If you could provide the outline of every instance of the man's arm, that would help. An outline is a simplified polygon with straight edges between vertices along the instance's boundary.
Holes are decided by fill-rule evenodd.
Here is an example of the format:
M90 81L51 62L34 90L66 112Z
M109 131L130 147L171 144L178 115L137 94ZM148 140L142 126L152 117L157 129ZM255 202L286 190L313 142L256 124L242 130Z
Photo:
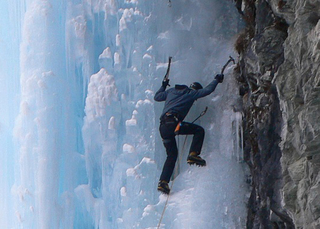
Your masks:
M166 87L168 86L169 82L168 78L166 81L165 79L162 83L162 86L160 88L156 93L154 97L154 100L159 102L164 101L165 101L167 96Z
M205 88L197 90L195 94L195 99L201 98L206 96L212 93L215 89L218 84L223 82L224 75L222 74L218 74L218 76L217 74L215 78L209 85L208 84Z

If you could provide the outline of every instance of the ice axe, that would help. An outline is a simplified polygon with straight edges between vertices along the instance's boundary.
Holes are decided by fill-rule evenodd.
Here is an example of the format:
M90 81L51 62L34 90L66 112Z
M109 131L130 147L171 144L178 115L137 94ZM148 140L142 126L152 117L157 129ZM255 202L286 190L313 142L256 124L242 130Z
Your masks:
M163 81L167 81L169 77L170 68L171 64L171 61L172 57L169 57L168 66L167 71L164 77ZM169 83L168 86L170 87Z
M232 63L235 64L235 60L230 56L229 55L229 59L223 67L221 71L221 74L223 74L225 69L228 65L230 62L234 62Z

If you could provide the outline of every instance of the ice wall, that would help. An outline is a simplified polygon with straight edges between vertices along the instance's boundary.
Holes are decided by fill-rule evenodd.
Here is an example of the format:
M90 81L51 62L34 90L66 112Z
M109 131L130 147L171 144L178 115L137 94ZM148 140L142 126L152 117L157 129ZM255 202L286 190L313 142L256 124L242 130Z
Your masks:
M163 104L154 104L153 95L160 85L166 69L168 56L172 56L171 84L198 81L205 85L211 81L232 52L232 36L236 33L239 24L230 1L175 1L169 6L167 1L78 1L30 0L25 2L14 1L6 6L10 9L21 9L21 18L9 11L10 17L18 18L12 29L22 36L13 46L13 57L19 57L11 65L20 67L10 84L14 84L15 91L5 92L3 98L20 95L20 110L4 114L11 124L7 129L10 133L14 127L14 144L1 143L8 152L3 153L9 168L0 168L7 178L1 178L0 183L5 188L1 200L1 212L5 212L8 220L1 220L0 224L15 228L139 228L156 227L164 204L163 199L156 191L156 186L165 156L164 150L158 132L158 120ZM171 199L173 208L168 208L168 218L164 218L163 227L180 228L194 209L200 194L202 203L213 193L217 193L215 201L207 201L200 212L206 211L197 227L206 228L214 225L220 228L227 225L235 227L243 224L243 203L242 170L237 162L241 160L238 135L241 117L231 108L236 99L233 95L234 81L230 78L211 96L196 103L188 118L190 122L207 104L209 111L201 121L207 133L203 154L213 166L202 170L194 170L182 164L175 188L176 196ZM179 204L186 197L192 200L186 209ZM204 180L196 188L194 173ZM223 194L229 186L234 186L229 193ZM5 133L6 138L12 138L9 133ZM229 12L227 19L222 12ZM18 77L21 87L17 90ZM232 203L240 204L239 210ZM15 108L9 103L10 110ZM1 77L2 82L8 78Z
M9 4L8 2L4 2L0 8L1 18L0 35L1 39L0 46L0 104L0 146L1 150L0 153L1 157L0 168L0 226L8 229L14 212L11 206L13 202L10 189L14 182L14 172L13 168L14 162L14 153L13 135L12 131L14 124L14 118L17 115L19 106L19 65L16 64L19 62L19 54L20 31L18 28L20 24L20 9L17 4Z

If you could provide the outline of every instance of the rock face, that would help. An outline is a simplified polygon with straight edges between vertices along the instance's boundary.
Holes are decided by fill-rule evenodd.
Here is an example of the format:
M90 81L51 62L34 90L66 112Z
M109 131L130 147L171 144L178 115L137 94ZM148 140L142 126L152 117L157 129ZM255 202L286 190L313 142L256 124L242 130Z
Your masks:
M243 97L243 105L245 136L245 159L251 171L251 194L248 206L248 213L247 228L299 228L303 229L320 228L320 19L320 0L242 0L242 8L238 8L247 24L245 31L241 34L236 42L235 47L240 56L236 75L240 85L240 93ZM241 1L236 1L239 7Z

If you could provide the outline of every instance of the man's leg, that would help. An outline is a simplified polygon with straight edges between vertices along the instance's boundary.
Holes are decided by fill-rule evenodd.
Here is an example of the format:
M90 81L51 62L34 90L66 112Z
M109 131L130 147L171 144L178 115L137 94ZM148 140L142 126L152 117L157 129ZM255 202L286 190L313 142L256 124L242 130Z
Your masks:
M175 138L170 138L172 139L163 139L163 143L166 149L167 157L165 162L163 168L160 178L160 180L163 180L169 183L171 177L174 169L177 158L178 152L177 146Z
M179 135L193 135L193 139L191 145L189 153L194 152L195 152L199 155L201 152L202 147L205 134L205 133L204 129L200 126L195 124L186 122L182 122L181 127L180 125Z
M193 134L193 138L188 156L187 161L190 164L195 164L200 166L204 166L206 165L206 161L199 156L201 152L202 147L205 133L203 128L201 126L191 123L183 122L181 126L180 127L179 134L184 135L186 135Z
M163 168L160 178L160 180L165 180L163 181L169 182L174 169L178 154L178 150L176 142L174 130L175 130L177 123L176 121L172 120L164 122L163 121L160 125L159 129L161 137L163 141L164 146L166 150L167 157L165 162Z
M160 130L160 134L162 138L164 146L166 150L167 157L163 167L158 186L158 191L168 194L170 193L170 189L168 185L174 169L178 154L178 150L175 138L174 130L177 123L175 122L170 122L166 124L165 123L161 123L159 130Z

